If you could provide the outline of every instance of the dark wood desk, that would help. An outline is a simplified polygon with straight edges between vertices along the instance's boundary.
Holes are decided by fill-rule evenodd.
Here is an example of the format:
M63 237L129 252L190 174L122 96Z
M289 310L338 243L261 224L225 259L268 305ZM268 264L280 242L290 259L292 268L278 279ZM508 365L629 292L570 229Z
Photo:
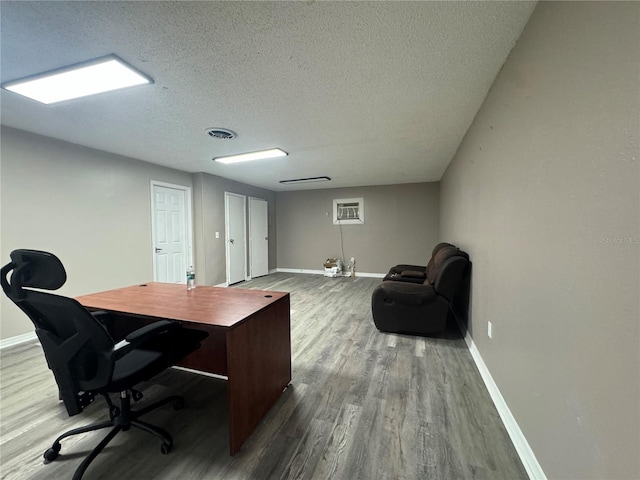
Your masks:
M202 286L188 292L185 285L158 283L149 283L77 297L78 301L87 308L110 311L114 317L114 327L118 335L123 336L144 324L163 319L175 320L208 332L209 336L199 349L184 359L180 365L197 370L226 376L228 380L228 405L230 454L234 455L280 396L291 380L290 305L289 293Z

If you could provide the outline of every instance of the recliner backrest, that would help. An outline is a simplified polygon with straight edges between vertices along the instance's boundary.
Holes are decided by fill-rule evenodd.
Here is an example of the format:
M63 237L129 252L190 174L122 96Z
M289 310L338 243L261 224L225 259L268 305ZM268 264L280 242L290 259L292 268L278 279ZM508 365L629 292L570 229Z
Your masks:
M467 253L451 245L449 245L439 249L433 257L433 268L428 272L425 282L433 286L437 293L452 301L459 287L465 271L469 262L469 258Z
M434 260L435 257L439 251L445 248L450 247L457 248L453 245L445 242L441 242L433 248L431 257L428 262L425 270L426 278L430 277L435 278L435 274L434 269L435 269ZM434 283L430 280L430 284Z
M33 250L17 250L11 253L12 262L2 268L0 280L4 291L11 300L29 317L36 327L36 333L42 345L49 368L53 371L68 410L80 411L80 405L74 407L68 404L81 391L100 389L108 383L114 368L114 362L111 358L114 342L104 326L79 303L74 299L32 289L54 290L61 287L66 281L66 273L60 260L54 254ZM12 271L10 282L5 277Z

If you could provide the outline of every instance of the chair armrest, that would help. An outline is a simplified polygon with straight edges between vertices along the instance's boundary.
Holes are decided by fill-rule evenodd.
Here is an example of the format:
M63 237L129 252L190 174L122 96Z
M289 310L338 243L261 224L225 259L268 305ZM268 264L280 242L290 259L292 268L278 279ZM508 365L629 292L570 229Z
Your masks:
M397 302L405 305L418 306L430 303L435 300L438 296L433 287L429 285L401 282L384 282L376 289L379 290L378 295L382 295L385 303Z
M90 311L91 315L99 321L100 323L105 324L108 319L109 319L110 315L110 313L106 311L102 310L98 310L94 311Z
M144 342L160 334L175 328L179 328L181 324L167 320L160 320L136 330L125 337L125 339L114 345L112 354L115 359L119 359Z

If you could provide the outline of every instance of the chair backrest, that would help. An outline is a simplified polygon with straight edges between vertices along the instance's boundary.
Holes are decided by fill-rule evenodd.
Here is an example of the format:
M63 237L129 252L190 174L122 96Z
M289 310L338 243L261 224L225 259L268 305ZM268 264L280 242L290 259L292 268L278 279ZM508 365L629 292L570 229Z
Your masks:
M69 415L74 415L82 410L83 403L78 394L83 391L98 390L109 382L114 368L114 362L111 358L114 342L105 328L93 315L74 299L36 290L56 290L66 282L66 272L60 260L51 253L34 250L16 250L11 253L11 262L1 269L0 280L4 293L32 320L37 335L42 345L49 368L53 371ZM10 271L11 275L9 282L6 278Z

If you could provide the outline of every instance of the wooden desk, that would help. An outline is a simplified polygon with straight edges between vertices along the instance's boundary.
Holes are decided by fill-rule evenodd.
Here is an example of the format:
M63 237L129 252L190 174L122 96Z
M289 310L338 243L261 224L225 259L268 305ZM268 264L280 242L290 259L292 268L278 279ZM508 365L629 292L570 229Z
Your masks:
M202 286L188 292L183 284L149 283L77 297L81 304L90 309L107 310L113 314L115 334L121 337L145 324L162 319L174 320L209 333L209 337L203 341L201 348L186 357L180 365L197 370L226 376L228 380L228 401L230 454L234 455L280 396L291 380L290 307L289 293Z

